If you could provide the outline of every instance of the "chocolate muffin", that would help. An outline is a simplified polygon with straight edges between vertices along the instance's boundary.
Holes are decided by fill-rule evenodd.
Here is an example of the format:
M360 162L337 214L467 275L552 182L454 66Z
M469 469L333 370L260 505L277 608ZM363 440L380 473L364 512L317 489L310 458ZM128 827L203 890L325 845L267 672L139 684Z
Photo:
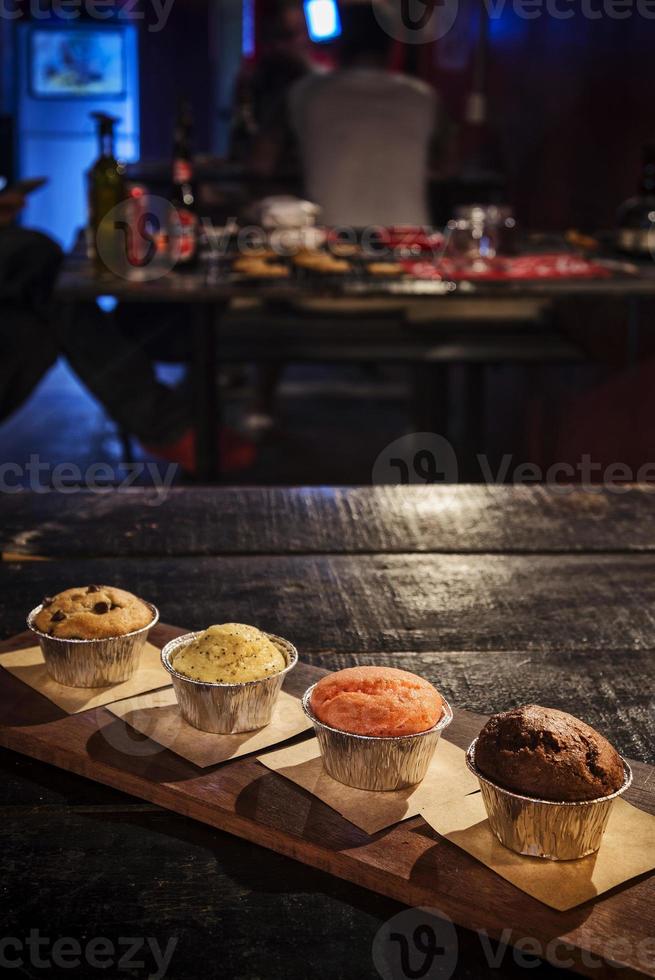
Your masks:
M153 619L153 611L147 604L131 593L109 586L90 585L66 590L51 598L44 598L41 611L35 616L34 625L41 632L62 639L101 639L122 636L147 626Z
M567 802L590 800L609 795L620 789L624 781L624 771L621 758L611 744L591 727L568 713L535 705L526 705L491 717L479 735L475 751L475 765L481 774L497 785L523 795L554 801Z

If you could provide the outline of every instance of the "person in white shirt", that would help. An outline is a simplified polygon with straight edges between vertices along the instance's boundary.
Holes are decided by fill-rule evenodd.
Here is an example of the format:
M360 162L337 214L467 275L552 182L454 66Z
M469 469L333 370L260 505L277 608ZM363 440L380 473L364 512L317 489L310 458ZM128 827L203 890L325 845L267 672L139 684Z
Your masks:
M321 206L323 225L362 228L370 226L428 225L430 221L427 199L428 170L432 147L439 130L439 104L436 92L424 82L387 69L392 39L381 29L369 4L349 4L342 8L341 66L338 70L301 79L291 89L289 99L291 122L299 142L307 197Z
M314 71L293 84L288 95L285 115L268 128L267 139L254 148L250 169L261 176L273 177L279 164L288 120L299 145L305 197L321 206L320 225L360 230L372 227L424 226L432 224L426 197L430 165L444 131L437 93L422 81L388 70L392 40L380 27L369 4L343 4L341 11L340 69L330 72ZM263 432L262 419L272 425L279 368L271 366L259 373L258 396L251 418Z

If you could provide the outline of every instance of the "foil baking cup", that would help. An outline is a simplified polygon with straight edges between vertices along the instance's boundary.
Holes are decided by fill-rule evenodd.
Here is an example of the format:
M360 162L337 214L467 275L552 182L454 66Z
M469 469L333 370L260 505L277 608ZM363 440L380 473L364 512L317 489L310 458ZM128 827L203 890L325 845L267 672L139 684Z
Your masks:
M80 688L96 688L110 686L130 679L136 671L149 632L159 620L159 612L153 604L145 603L152 612L153 618L149 624L137 630L115 637L96 639L66 639L48 635L37 629L33 622L44 606L40 605L30 612L27 621L28 627L38 638L48 672L52 679L65 686Z
M579 859L596 852L600 847L614 801L628 789L633 778L630 766L622 759L624 770L624 782L620 789L610 795L587 801L551 801L525 796L503 788L482 775L475 764L476 738L468 749L466 759L468 768L478 779L490 826L495 835L503 845L518 854L558 861Z
M392 791L412 786L422 781L436 749L441 734L453 719L452 709L444 699L444 713L436 725L422 733L394 737L380 736L365 736L346 732L326 725L315 716L311 707L311 698L316 685L312 685L303 696L303 710L314 726L326 771L335 779L347 785L361 789L377 791Z
M233 734L251 731L262 728L269 724L286 674L298 663L298 652L290 642L274 635L265 633L269 640L275 644L285 657L287 664L286 668L278 673L258 680L240 683L205 682L192 679L176 671L173 666L174 655L184 646L202 635L203 631L189 633L170 641L163 649L161 655L163 666L170 673L181 714L188 723L202 731L218 734Z

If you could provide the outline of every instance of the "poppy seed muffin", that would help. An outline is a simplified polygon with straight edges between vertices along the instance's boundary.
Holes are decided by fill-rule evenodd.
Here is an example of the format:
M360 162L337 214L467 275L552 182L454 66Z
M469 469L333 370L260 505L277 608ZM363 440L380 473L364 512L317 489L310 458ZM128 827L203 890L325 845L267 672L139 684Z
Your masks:
M152 609L143 601L129 592L109 586L90 585L66 590L52 597L45 598L40 611L34 619L34 626L41 632L60 639L81 639L85 640L104 639L125 635L148 626L154 618Z
M284 671L287 666L287 661L281 650L258 628L243 624L229 623L213 625L181 649L173 658L172 665L177 672L190 679L209 683L238 684L259 680Z
M430 729L442 718L445 703L438 691L426 680L410 672L394 668L369 666L342 669L327 676L317 683L312 693L311 708L320 722L333 728L353 734L377 737L403 736L421 733Z
M622 760L611 744L591 727L568 713L535 705L526 705L491 717L480 733L475 747L475 765L482 775L501 787L523 795L551 801L572 802L596 799L616 792L624 784L624 770Z

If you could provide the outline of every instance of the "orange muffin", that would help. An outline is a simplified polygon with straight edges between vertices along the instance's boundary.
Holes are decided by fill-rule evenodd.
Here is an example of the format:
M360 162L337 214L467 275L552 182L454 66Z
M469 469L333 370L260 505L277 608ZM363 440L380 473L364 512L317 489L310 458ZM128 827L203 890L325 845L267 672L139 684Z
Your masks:
M311 708L317 719L330 727L354 734L380 737L399 736L417 734L432 728L441 718L444 709L442 696L429 682L412 673L396 668L366 666L345 669L326 676L316 685L311 698Z

